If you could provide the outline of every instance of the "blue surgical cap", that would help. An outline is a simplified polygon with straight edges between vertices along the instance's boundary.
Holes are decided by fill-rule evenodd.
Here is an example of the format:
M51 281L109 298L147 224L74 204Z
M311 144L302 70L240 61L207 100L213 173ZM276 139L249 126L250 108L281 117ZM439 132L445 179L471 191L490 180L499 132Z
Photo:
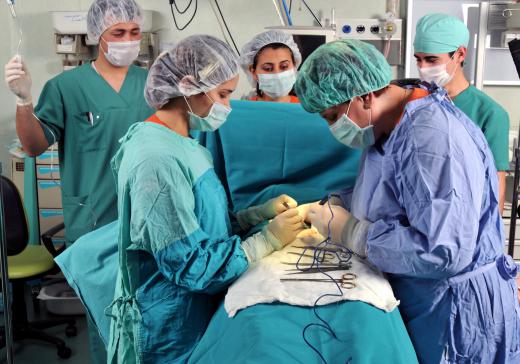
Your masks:
M414 43L414 52L440 54L449 53L455 51L461 46L467 47L469 42L469 32L467 27L459 18L444 14L437 13L424 16L419 20L416 26L416 31Z
M386 87L390 82L392 78L391 68L383 55L373 45L357 40L347 40L343 39L325 44L316 49L305 61L300 69L295 86L295 90L302 106L309 112L321 112L330 107L343 103L352 99Z

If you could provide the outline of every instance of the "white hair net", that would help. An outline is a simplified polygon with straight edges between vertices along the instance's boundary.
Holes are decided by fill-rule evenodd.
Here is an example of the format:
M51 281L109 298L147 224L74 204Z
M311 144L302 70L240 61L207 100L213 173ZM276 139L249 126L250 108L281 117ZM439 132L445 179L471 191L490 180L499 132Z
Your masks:
M98 42L100 37L107 29L116 24L121 23L133 22L142 27L144 19L141 7L133 0L95 0L90 7L87 16L87 28L88 38L93 41Z
M291 51L294 58L295 66L297 69L302 61L301 54L297 45L291 35L280 30L268 30L257 35L250 41L243 46L240 59L241 66L248 77L249 82L255 87L256 84L249 69L249 65L253 65L255 57L261 49L270 44L279 43L286 45Z
M235 77L238 73L238 58L230 47L220 39L207 35L193 35L182 40L169 51L162 53L155 61L149 71L145 89L145 98L149 106L157 110L166 104L170 99L182 96L189 96L207 92L215 88L219 85Z

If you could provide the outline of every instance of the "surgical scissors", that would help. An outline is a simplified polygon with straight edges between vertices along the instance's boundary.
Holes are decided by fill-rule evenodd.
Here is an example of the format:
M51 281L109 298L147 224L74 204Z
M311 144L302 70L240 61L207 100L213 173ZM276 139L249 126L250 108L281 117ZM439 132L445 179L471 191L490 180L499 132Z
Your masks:
M295 282L299 281L306 282L312 282L331 283L335 283L339 284L343 288L348 289L352 289L357 286L355 282L357 278L355 273L348 272L344 274L338 279L309 279L287 278L281 278L280 281L290 281Z

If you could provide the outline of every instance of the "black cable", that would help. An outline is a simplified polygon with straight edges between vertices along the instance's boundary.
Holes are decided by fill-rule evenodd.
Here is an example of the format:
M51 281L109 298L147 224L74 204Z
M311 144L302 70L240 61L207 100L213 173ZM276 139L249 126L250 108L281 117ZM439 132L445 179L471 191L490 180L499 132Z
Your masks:
M171 6L173 4L175 6L176 10L179 14L184 14L190 8L193 1L194 0L190 0L188 4L184 10L182 12L177 5L175 0L169 0Z
M319 25L320 27L324 27L323 26L317 17L308 5L306 1L305 0L301 0L305 6L308 10Z
M289 14L291 14L292 4L292 0L290 0L289 5Z
M238 55L240 56L240 52L229 29L229 28L225 20L222 12L218 3L218 0L215 0L215 3L217 7L218 11L226 29L229 36Z
M188 22L181 28L178 25L177 21L175 17L174 10L172 4L173 3L174 5L174 1L170 0L171 1L173 1L170 4L171 12L175 26L177 29L177 30L181 31L185 29L186 27L190 25L194 18L197 12L197 10L198 0L195 0L195 8L193 14ZM193 1L190 1L190 5L191 3ZM183 12L186 12L187 8L186 10Z

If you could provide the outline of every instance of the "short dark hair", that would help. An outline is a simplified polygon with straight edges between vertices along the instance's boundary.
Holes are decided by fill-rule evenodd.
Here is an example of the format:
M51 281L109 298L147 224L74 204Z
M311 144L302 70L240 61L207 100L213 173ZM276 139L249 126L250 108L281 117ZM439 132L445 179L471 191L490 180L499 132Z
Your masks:
M449 54L450 58L454 56L455 52L456 51L451 51L453 52L449 52ZM461 67L465 66L464 65L464 61L461 62Z

